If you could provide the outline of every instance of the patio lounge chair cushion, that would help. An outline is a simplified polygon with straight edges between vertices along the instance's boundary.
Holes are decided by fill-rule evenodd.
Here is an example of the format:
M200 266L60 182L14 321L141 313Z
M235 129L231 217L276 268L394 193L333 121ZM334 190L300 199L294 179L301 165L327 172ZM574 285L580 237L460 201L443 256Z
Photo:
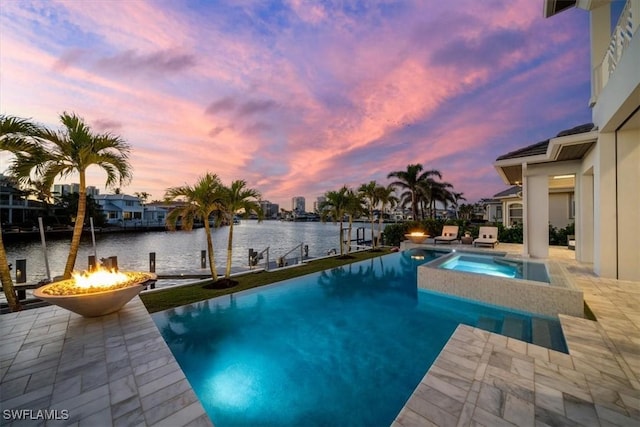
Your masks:
M451 225L445 225L442 232L441 236L434 237L434 244L437 244L439 242L445 242L450 243L453 241L458 240L458 231L459 227Z
M491 245L492 249L499 242L497 238L498 234L498 227L480 227L479 233L479 237L473 241L474 246L481 245Z

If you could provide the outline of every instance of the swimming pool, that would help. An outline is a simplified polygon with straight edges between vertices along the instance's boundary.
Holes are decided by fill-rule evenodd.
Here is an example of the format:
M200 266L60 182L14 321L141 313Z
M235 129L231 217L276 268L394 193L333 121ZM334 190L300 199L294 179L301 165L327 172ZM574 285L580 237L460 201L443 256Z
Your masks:
M459 323L482 327L530 341L538 334L535 326L541 322L551 331L559 350L566 352L558 322L554 319L530 316L521 312L506 310L416 289L416 267L425 262L424 256L436 255L401 252L282 282L269 286L153 314L153 318L214 424L219 427L234 425L390 425L450 337Z

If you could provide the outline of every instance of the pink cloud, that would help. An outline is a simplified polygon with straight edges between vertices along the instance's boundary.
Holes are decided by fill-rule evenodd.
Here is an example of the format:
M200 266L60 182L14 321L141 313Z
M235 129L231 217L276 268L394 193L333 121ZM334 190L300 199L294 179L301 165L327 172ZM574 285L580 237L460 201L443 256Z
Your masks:
M182 5L135 2L53 2L30 11L17 4L3 5L1 51L2 112L34 118L55 128L60 111L77 111L98 129L117 132L133 145L134 180L125 192L146 191L159 199L167 187L192 182L205 171L216 172L226 181L245 177L268 198L281 202L298 193L312 198L346 183L355 186L372 178L384 182L387 173L417 161L442 170L455 187L475 198L490 196L482 193L489 185L501 185L490 163L503 151L530 139L524 133L546 120L556 123L581 115L573 96L564 99L556 95L565 88L578 92L575 73L568 73L588 52L570 47L582 29L568 12L561 31L556 22L542 20L539 2L506 2L492 8L474 1L419 3L369 2L356 13L347 8L322 6L293 0L274 17L261 11L262 3L220 3L216 8L186 9ZM33 21L42 29L37 33L30 26ZM61 24L52 26L51 16Z

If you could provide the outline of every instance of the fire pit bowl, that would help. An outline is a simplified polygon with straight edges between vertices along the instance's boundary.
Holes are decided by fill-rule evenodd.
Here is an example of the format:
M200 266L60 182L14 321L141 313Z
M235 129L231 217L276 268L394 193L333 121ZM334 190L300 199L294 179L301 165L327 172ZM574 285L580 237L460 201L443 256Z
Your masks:
M430 235L423 233L425 232L412 232L404 235L408 239L413 243L419 244L424 242L429 236Z
M119 282L100 283L97 279L88 279L93 280L92 284L79 285L79 275L74 278L52 283L35 289L33 293L34 296L47 302L61 307L85 317L96 317L116 312L137 295L149 284L157 279L156 275L152 273L133 272L121 273L110 273L106 274L119 274Z

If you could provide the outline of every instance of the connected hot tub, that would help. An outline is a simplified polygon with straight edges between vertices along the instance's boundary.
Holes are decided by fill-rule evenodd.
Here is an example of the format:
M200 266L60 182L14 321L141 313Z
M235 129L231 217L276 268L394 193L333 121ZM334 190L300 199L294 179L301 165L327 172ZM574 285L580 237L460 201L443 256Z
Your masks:
M418 287L430 290L481 301L488 303L550 316L561 314L583 317L584 307L582 291L573 286L561 264L549 261L533 261L506 257L504 253L493 253L489 254L460 252L454 251L418 267Z

